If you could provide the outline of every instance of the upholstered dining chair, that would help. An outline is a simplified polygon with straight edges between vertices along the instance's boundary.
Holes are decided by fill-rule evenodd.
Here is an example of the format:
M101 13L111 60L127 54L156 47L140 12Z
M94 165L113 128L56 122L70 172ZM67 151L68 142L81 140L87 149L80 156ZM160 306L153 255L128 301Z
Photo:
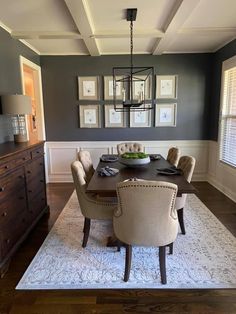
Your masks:
M176 239L178 231L178 222L176 210L174 206L177 192L177 185L171 183L159 181L150 181L140 180L138 181L125 181L117 184L118 208L114 211L113 222L114 232L119 241L124 242L126 249L125 270L124 281L128 281L131 267L132 249L132 245L147 246L159 246L159 260L162 285L166 283L166 268L165 264L166 246L170 246Z
M84 150L80 150L78 153L78 159L81 163L85 172L86 176L85 180L87 184L90 180L91 179L95 171L94 169L92 160L89 151Z
M186 180L190 183L191 181L195 166L195 158L191 156L182 156L179 161L178 164L177 168L182 170L184 176ZM175 207L177 211L178 217L179 222L181 231L182 234L186 234L184 222L184 216L183 212L187 196L187 194L182 194L182 196L176 198Z
M175 166L177 166L180 156L180 152L179 148L175 147L171 147L168 152L167 159L168 162Z
M86 188L85 173L82 165L80 161L74 161L71 165L71 169L74 183L78 199L82 214L85 218L84 223L84 227L83 231L84 233L82 245L83 248L86 247L89 235L91 219L98 219L103 220L108 219L112 220L114 210L117 206L117 204L111 201L106 201L97 199L95 195L90 195L86 192Z
M121 143L117 145L117 149L118 155L120 155L127 152L143 152L144 150L144 148L142 144L134 142L135 143L128 142L126 143Z

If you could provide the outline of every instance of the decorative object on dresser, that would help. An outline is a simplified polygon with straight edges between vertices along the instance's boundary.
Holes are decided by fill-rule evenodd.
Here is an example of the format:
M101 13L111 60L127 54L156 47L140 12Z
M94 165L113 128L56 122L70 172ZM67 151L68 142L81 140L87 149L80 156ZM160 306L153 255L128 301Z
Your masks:
M25 95L19 95L15 94L17 95L5 95L1 96L2 106L2 113L7 115L11 115L12 117L12 124L14 136L14 141L17 142L27 142L28 140L27 136L26 123L25 115L28 114L32 114L32 110L31 101L30 97Z
M1 278L7 270L12 256L43 214L49 210L47 203L44 164L44 142L34 142L20 143L8 142L0 145L0 273Z

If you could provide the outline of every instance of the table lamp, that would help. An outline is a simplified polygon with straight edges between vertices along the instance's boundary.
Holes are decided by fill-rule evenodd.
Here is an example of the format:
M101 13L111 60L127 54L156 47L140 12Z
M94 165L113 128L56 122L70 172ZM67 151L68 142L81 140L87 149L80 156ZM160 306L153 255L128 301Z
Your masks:
M14 138L15 143L22 142L26 142L28 141L27 136L26 124L25 115L28 114L32 114L32 109L30 96L22 95L14 94L16 95L5 95L1 96L2 106L2 113L7 115L11 115L12 117L12 123Z

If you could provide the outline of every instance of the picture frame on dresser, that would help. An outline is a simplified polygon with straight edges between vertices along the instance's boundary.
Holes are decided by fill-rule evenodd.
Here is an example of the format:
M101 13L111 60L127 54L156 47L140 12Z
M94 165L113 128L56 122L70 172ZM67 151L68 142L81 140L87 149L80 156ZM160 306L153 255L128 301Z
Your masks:
M177 97L177 76L175 75L157 75L156 78L156 98L159 99L176 99Z
M100 95L99 94L99 77L97 76L79 76L78 79L78 96L79 100L99 100Z
M97 105L79 105L79 114L80 128L99 128L101 127L100 110L100 105L96 104Z
M141 111L135 110L137 111L131 111L130 114L130 126L131 128L136 127L151 127L152 119L152 110L140 110ZM145 107L150 106L151 106L151 104L149 105L145 105ZM142 109L143 106L140 106L140 109Z
M166 103L164 104L156 104L155 126L156 127L176 127L177 111L177 103Z
M124 112L117 111L114 109L114 105L108 104L107 103L104 107L105 111L105 127L108 128L122 128L126 126L126 121L125 117L126 117ZM118 105L115 107L119 108L122 108L122 105Z

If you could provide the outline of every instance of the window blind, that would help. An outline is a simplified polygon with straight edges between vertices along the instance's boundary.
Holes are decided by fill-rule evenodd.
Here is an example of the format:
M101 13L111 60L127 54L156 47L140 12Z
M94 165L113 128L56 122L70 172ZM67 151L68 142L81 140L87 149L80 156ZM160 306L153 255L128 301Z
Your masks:
M220 160L232 166L236 167L236 62L235 66L223 71L223 92L221 113L220 122L220 130L221 134L220 139Z

